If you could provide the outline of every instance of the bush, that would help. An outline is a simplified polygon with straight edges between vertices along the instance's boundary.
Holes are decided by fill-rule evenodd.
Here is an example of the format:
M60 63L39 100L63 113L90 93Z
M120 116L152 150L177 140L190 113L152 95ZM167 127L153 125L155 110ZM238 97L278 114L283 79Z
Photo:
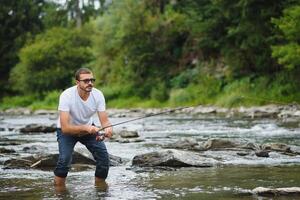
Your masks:
M162 102L166 101L169 97L168 90L165 84L163 83L165 82L160 82L158 83L152 88L151 93L150 95L151 99L156 100L160 102Z
M90 41L88 37L76 30L70 30L62 28L52 28L46 32L37 36L33 42L28 44L20 50L20 63L15 67L13 69L10 76L10 80L15 90L24 93L26 92L43 94L43 93L57 89L63 89L71 85L75 70L91 60L92 55L89 49Z
M300 34L299 36L300 28L300 4L299 6L295 6L284 10L284 14L282 18L278 19L273 19L273 23L278 26L278 28L282 31L284 40L284 44L276 45L275 44L272 48L272 55L273 57L278 59L279 64L283 64L286 68L290 69L294 69L300 67Z
M21 96L5 97L2 99L0 108L3 109L13 108L20 107L26 107L33 103L32 102L36 101L36 97L33 95L29 95L25 96Z

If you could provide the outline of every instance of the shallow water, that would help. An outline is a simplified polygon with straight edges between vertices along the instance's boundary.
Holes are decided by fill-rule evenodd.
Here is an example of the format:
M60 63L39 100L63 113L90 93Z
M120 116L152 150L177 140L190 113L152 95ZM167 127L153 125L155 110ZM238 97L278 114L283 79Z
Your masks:
M205 155L213 155L219 157L227 165L210 168L181 168L170 171L156 170L148 172L131 169L130 162L124 166L111 167L107 181L109 186L107 190L93 186L94 170L79 172L70 172L67 181L67 186L65 190L60 190L53 188L53 172L37 170L6 170L2 169L4 161L18 155L10 154L0 154L0 199L97 199L101 198L106 199L300 199L300 196L286 197L259 197L249 193L253 188L262 186L269 187L285 187L300 186L300 156L289 156L271 152L269 158L262 158L242 157L223 151L206 151ZM121 143L107 141L106 143L109 153L118 156L131 160L135 155L162 149L160 145L174 142L181 138L193 137L200 141L205 141L210 138L223 138L260 144L268 142L279 142L288 144L295 148L300 148L300 130L298 126L283 123L274 119L257 119L253 120L238 118L227 118L212 116L191 117L184 115L166 115L149 118L115 127L117 129L138 130L139 135L146 141L139 143ZM54 133L28 135L19 133L18 128L30 123L43 123L50 124L55 123L55 119L46 115L42 116L5 117L0 122L0 127L4 127L5 131L0 131L0 142L6 139L18 142L21 145L9 145L4 148L13 149L22 156L29 156L21 149L34 145L42 146L46 152L57 153L56 137ZM124 121L131 118L112 118L112 123ZM81 144L77 144L76 148L85 149ZM8 131L8 128L17 128L13 131Z

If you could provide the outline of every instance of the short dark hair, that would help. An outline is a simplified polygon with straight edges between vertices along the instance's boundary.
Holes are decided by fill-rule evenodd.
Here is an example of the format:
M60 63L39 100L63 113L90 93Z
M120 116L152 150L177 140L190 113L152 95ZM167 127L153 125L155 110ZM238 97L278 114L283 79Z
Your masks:
M92 71L90 69L86 68L80 68L76 71L75 75L75 79L78 80L80 79L80 74L92 74Z

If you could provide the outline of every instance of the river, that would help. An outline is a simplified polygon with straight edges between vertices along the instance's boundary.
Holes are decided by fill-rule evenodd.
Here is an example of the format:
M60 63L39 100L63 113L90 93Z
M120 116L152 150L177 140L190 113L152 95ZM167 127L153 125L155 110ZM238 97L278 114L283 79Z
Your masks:
M55 133L39 134L21 134L18 129L32 123L54 124L56 119L51 115L24 115L22 116L5 116L0 120L0 125L3 129L0 133L0 141L8 141L18 143L18 145L1 142L0 148L14 149L17 153L0 154L0 199L140 199L233 199L270 199L270 197L257 196L250 193L254 188L262 186L274 188L300 186L300 155L293 156L272 152L268 158L254 157L244 157L224 151L207 151L206 155L213 155L221 160L226 165L206 168L181 168L165 170L154 169L150 170L137 170L132 168L130 162L123 166L111 167L107 181L108 186L106 190L94 186L94 171L90 170L70 172L67 181L66 189L60 191L53 187L53 172L34 169L29 170L21 169L3 169L4 160L15 157L31 155L24 151L24 147L38 146L48 152L54 153L58 152ZM195 116L171 114L153 117L120 125L114 129L137 130L140 136L145 141L137 143L121 143L110 141L106 142L109 153L130 160L136 155L149 152L162 150L162 145L172 143L182 138L194 138L200 141L205 141L211 138L219 138L257 143L262 144L269 142L284 143L295 148L300 148L300 132L299 123L293 124L284 123L280 120L267 118L254 119L233 117L230 118L212 115L203 115ZM115 117L111 119L112 123L116 123L131 119L127 117ZM278 196L271 199L300 199L299 196L288 197ZM75 146L78 150L86 148L79 143Z

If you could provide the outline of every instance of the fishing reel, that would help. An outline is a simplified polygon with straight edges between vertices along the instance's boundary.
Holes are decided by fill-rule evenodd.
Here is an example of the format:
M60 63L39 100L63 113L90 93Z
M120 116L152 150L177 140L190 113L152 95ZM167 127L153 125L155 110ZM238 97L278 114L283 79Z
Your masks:
M103 141L105 138L105 132L102 130L101 130L97 132L96 136L96 140L99 141Z

